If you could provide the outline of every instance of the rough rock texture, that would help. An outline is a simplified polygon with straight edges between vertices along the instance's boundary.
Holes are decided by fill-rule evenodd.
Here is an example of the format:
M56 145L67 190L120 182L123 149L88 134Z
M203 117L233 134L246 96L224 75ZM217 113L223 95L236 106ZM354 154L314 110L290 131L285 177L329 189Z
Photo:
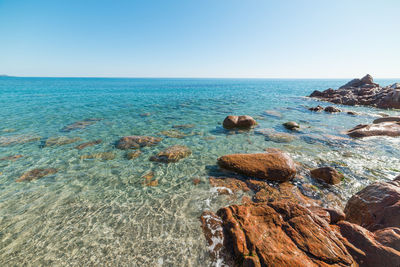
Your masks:
M134 159L140 156L142 152L139 150L135 150L137 151L132 151L127 153L126 156L126 158L130 160L133 159Z
M249 128L253 127L258 123L250 116L245 115L243 116L228 116L224 119L223 123L223 127L227 129L240 128Z
M89 126L96 123L96 122L102 120L98 118L89 118L87 119L73 123L62 128L61 131L64 132L69 132L75 130L84 129Z
M16 182L29 181L35 180L51 174L55 174L58 170L54 168L49 168L47 169L34 169L27 172L20 176L19 179L16 180Z
M399 84L394 84L390 86L382 87L378 84L374 83L373 78L369 75L367 75L361 79L354 79L336 90L330 88L322 92L315 90L310 96L326 101L338 104L349 105L359 105L374 106L380 108L400 108L400 88Z
M83 140L79 137L71 138L65 136L61 136L59 137L52 137L48 138L45 142L44 147L55 146L59 146L73 143L79 141Z
M341 110L337 108L332 106L329 106L325 108L324 111L330 113L336 113L341 112Z
M255 130L255 133L258 134L265 136L265 140L268 141L270 141L278 143L289 143L296 139L297 137L294 135L287 133L281 132L277 132L273 129L265 128L267 129L261 129Z
M116 146L119 149L136 149L142 147L148 146L152 146L158 144L162 139L162 138L147 136L126 136L121 138L118 142Z
M296 173L295 163L286 153L278 152L273 152L271 153L241 154L232 154L223 156L217 159L219 166L223 168L246 176L275 181L287 181L292 179Z
M103 141L100 139L96 140L83 143L75 147L77 149L81 150L87 147L96 145L101 143Z
M308 110L316 112L319 112L325 109L321 106L319 104L318 106L309 108Z
M328 184L336 184L340 183L344 176L332 167L319 167L321 168L317 168L310 171L312 177L318 180L321 180Z
M396 117L386 116L388 117L379 118L374 120L373 123L375 124L383 122L400 122L400 117Z
M230 249L239 265L246 266L350 266L354 263L352 257L326 221L313 213L308 209L298 204L289 202L272 202L265 204L259 204L249 203L241 205L234 205L220 209L217 214L221 217L225 236L224 243L226 247Z
M0 147L7 146L9 146L33 142L40 140L41 138L40 136L30 135L13 135L9 136L0 136Z
M283 123L283 125L286 129L291 130L296 130L300 128L299 124L295 122L291 121Z
M99 152L97 153L85 155L83 155L79 158L82 159L96 159L107 160L111 160L115 159L116 155L112 152Z
M400 122L379 122L381 123L367 124L361 124L354 127L354 128L347 131L346 134L352 137L358 138L376 136L389 136L393 137L400 136Z
M150 161L153 161L167 163L177 162L182 159L188 156L192 153L190 149L188 147L180 145L176 145L169 147L162 151L157 154L157 155L150 157Z
M369 230L372 231L389 227L400 227L400 181L394 181L388 182L379 182L368 186L350 198L345 208L346 220L364 227Z

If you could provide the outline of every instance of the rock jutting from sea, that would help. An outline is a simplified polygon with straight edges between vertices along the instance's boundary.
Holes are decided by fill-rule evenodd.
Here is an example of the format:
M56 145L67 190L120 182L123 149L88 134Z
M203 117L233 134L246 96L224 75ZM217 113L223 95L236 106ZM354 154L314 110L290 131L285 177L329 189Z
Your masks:
M397 109L400 108L400 83L396 83L385 87L383 87L373 81L372 75L368 74L361 79L354 79L336 90L330 88L321 92L321 91L316 90L309 96L311 97L337 104L348 105L354 105L375 106L373 107L388 109L393 108Z

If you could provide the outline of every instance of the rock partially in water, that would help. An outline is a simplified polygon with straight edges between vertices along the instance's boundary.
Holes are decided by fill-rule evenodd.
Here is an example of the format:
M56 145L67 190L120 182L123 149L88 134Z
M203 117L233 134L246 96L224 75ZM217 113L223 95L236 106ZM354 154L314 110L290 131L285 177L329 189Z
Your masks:
M356 112L352 111L349 111L345 112L349 115L355 116L360 115Z
M233 205L219 210L217 214L222 220L225 246L233 253L236 262L240 262L242 266L351 266L354 262L351 256L336 234L325 220L314 214L308 209L296 203L279 201L259 204L250 203L239 205Z
M296 174L295 162L285 153L275 152L273 153L240 154L232 154L223 156L218 159L218 165L222 168L233 171L246 176L275 181L282 181L280 182L291 180Z
M400 122L380 122L382 123L370 124L362 124L358 125L352 129L348 130L346 134L352 137L358 138L376 136L389 136L393 137L400 136Z
M87 147L96 145L101 143L103 141L100 139L96 140L83 143L75 147L77 149L81 150Z
M96 159L107 160L111 160L115 159L116 156L115 153L111 152L97 152L99 153L95 153L86 155L83 155L79 158L82 159Z
M158 144L163 139L158 137L144 136L126 136L121 138L118 142L116 146L119 149L137 149L141 147L152 146Z
M342 111L338 108L331 106L329 106L325 108L324 111L330 113L338 113Z
M27 172L20 176L19 179L16 180L16 182L29 181L35 180L43 177L49 175L57 173L58 170L54 168L49 168L45 169L34 169Z
M299 124L293 121L291 121L283 123L283 125L286 129L291 130L298 130L300 128Z
M69 144L80 141L82 141L82 139L78 137L72 138L70 138L65 136L61 136L59 137L52 137L48 138L45 142L44 147L55 146L59 146Z
M245 116L228 116L224 119L223 123L223 127L227 129L232 129L236 128L247 129L254 127L257 123L251 116L243 115Z
M382 87L378 84L374 83L371 75L367 75L361 79L355 79L336 90L330 88L322 92L316 90L309 96L337 104L350 105L359 105L374 106L380 108L400 108L400 88L396 85Z
M400 227L400 181L395 180L390 182L380 182L369 185L349 199L345 208L346 218L350 222L361 225L371 231L382 229L388 227Z
M157 154L157 155L150 157L150 161L153 161L167 163L172 163L177 162L182 159L188 156L192 153L190 149L188 147L180 145L175 145L170 147L169 147L162 151Z
M23 155L10 155L12 156L8 156L1 158L0 157L0 161L6 161L10 160L14 161L18 159L23 157Z
M319 167L321 168L317 168L310 171L311 175L313 178L324 182L328 184L334 185L335 184L339 184L344 177L343 174L340 173L335 169L331 167Z
M390 116L386 116L388 117L379 118L374 120L373 123L375 124L383 122L400 122L400 117Z
M319 112L325 109L321 106L319 104L318 106L309 108L308 110L316 112Z
M32 135L14 135L10 136L0 136L0 147L5 146L10 146L14 145L27 143L32 142L38 141L42 138L40 136Z
M140 156L142 152L139 150L135 150L137 151L132 151L127 153L126 156L127 159L130 160L134 159Z
M95 118L90 118L80 121L78 121L69 125L66 126L61 129L62 132L68 132L76 130L84 129L89 126L94 124L98 121L102 120L103 119Z

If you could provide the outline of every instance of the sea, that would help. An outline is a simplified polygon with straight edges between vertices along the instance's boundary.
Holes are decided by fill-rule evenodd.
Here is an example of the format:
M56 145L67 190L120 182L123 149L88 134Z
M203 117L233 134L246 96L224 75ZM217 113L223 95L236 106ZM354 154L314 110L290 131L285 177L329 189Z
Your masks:
M267 148L278 148L286 152L305 169L331 165L344 174L345 178L339 185L329 186L315 181L305 172L291 182L310 196L321 200L323 205L342 208L350 196L370 183L392 179L400 173L400 138L380 137L352 139L343 132L359 124L366 124L385 115L400 115L397 111L364 107L335 105L344 111L337 114L309 111L308 107L333 105L306 97L314 91L338 87L346 83L348 79L237 79L55 78L0 77L0 266L224 266L219 259L211 259L199 218L203 211L215 211L224 206L240 203L243 195L251 196L251 192L221 195L209 183L209 176L230 175L217 167L217 157L233 153L262 153ZM126 158L129 151L117 149L115 144L121 137L132 135L160 137L162 141L156 145L140 148L141 154L131 159ZM175 163L150 162L150 157L172 145L184 145L192 151L191 155ZM225 130L221 125L227 115L251 115L258 123L257 127L247 131ZM25 173L35 169L52 169L47 175L30 181L17 181ZM294 132L286 130L281 124L288 121L296 121L301 129ZM76 149L77 144L101 140L82 149ZM392 84L397 80L375 80L382 85ZM358 115L350 115L345 111L355 111Z

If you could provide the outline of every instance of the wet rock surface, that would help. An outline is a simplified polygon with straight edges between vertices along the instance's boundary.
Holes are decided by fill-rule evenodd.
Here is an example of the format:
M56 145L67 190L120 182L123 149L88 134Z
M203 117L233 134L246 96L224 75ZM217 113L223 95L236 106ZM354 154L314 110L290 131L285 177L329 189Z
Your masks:
M238 128L246 129L254 127L257 123L251 116L244 115L242 116L228 116L224 119L223 123L223 127L227 129L231 129Z
M288 121L290 122L285 122L283 125L286 129L291 130L298 130L300 128L299 124L293 121Z
M387 121L389 122L384 122L369 124L361 124L356 126L352 129L351 129L346 132L345 133L350 136L355 138L359 138L375 136L389 136L393 137L400 136L400 122L395 122Z
M250 177L275 181L287 181L293 178L296 173L295 163L286 153L280 152L272 152L270 153L242 154L232 154L223 156L218 159L218 165L222 168Z
M96 145L101 143L103 141L100 139L96 140L83 143L75 147L76 149L81 150L87 147Z
M367 75L360 79L355 79L342 86L336 90L330 88L322 92L317 90L313 92L310 96L325 101L331 102L336 104L351 105L357 105L374 106L380 108L400 108L400 87L398 83L389 86L383 87L373 82L372 76Z
M319 167L321 168L317 168L310 171L312 177L316 179L324 182L328 184L339 184L344 177L343 174L340 173L335 169L331 167Z
M150 157L150 161L153 161L167 163L172 163L177 162L182 159L189 156L192 152L191 151L188 147L179 145L175 145L170 147L169 147L162 151L157 154L157 155Z
M39 167L38 169L34 169L27 172L20 176L16 181L17 182L30 181L38 179L43 177L49 175L57 173L58 170L54 168L40 169Z
M338 113L342 111L338 108L331 106L327 106L329 107L324 108L324 111L330 113Z
M90 118L80 121L78 121L69 125L66 126L61 129L62 132L69 132L71 131L84 129L91 125L92 125L101 120L102 119L96 118Z
M116 147L119 149L137 149L141 147L152 146L157 144L162 141L162 138L157 137L145 136L125 136L120 139L117 143Z

